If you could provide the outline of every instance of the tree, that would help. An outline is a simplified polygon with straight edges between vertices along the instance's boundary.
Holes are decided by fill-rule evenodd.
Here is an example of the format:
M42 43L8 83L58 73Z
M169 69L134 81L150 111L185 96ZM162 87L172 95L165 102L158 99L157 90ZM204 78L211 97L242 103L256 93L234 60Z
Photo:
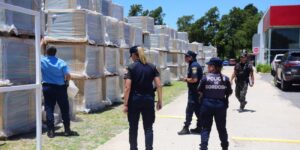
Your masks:
M163 13L163 8L161 7L159 7L154 10L150 11L149 16L153 18L154 18L154 24L157 25L164 25L164 21L163 20L165 16L165 13Z
M143 6L140 4L134 4L130 6L129 14L127 15L132 16L140 16L142 14L143 10Z
M178 31L184 32L188 32L190 30L191 26L193 23L192 21L194 20L194 15L189 15L191 16L183 16L179 18L178 17L177 23Z

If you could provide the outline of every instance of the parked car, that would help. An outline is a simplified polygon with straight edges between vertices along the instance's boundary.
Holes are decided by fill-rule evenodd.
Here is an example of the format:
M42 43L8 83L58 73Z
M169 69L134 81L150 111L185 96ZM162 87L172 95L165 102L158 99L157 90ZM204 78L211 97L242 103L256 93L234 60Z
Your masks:
M229 66L229 61L228 60L224 60L223 62L223 66Z
M288 90L293 84L300 84L300 52L292 51L285 53L283 57L280 60L277 65L274 80L275 84L279 87L284 91Z
M231 66L235 66L237 62L236 63L236 59L230 59L229 62L230 67Z
M276 68L276 67L284 55L285 54L277 54L274 58L271 64L271 75L273 75L274 77L276 70L275 72Z

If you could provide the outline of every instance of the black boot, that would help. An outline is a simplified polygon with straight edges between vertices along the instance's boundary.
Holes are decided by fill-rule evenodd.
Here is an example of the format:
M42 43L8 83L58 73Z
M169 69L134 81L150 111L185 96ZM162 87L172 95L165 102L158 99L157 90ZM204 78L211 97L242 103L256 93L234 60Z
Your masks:
M183 135L190 134L189 128L187 127L183 127L183 129L177 133L179 134L177 135Z
M199 127L194 128L196 129L192 129L189 131L193 134L200 134L201 132L201 128Z
M69 129L71 128L65 128L65 130L64 135L67 136L78 136L80 135L76 132Z
M51 129L47 131L47 136L50 138L54 138L55 136L55 134L54 129Z

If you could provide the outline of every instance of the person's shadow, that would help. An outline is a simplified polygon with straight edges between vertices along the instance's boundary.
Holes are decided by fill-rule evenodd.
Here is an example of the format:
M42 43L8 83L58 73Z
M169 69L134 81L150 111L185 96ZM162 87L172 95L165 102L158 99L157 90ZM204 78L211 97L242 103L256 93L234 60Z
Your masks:
M256 111L257 110L245 109L241 110L243 109L233 109L236 111L240 113L255 113Z

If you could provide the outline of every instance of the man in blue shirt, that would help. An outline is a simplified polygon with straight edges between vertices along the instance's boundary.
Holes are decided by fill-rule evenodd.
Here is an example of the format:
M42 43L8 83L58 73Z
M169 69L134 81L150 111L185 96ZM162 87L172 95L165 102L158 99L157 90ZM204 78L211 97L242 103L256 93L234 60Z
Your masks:
M70 130L69 104L67 92L68 82L71 78L67 64L62 60L56 57L55 56L57 51L55 47L48 47L46 51L46 56L41 59L42 84L43 88L43 92L45 103L45 108L47 119L47 124L48 130L47 134L49 138L54 138L55 135L54 130L54 110L56 103L59 105L65 130L65 136L70 136L76 134L76 133Z
M195 134L200 134L201 130L200 111L200 104L199 95L197 89L198 86L203 74L202 68L196 59L197 54L192 51L188 51L185 55L185 61L189 64L187 78L184 79L185 82L187 82L188 90L188 102L186 110L186 121L185 121L183 129L177 133L180 135L190 134L190 132L194 133ZM191 123L192 119L194 112L197 118L197 127L194 129L189 130L189 127Z

